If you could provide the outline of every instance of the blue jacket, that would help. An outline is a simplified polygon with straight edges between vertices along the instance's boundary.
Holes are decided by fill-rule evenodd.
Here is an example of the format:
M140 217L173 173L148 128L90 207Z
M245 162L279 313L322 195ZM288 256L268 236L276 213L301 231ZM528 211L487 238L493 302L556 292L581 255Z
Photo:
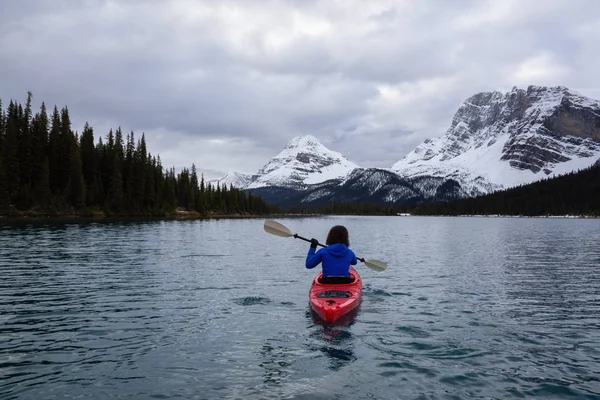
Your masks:
M316 251L316 249L311 247L308 252L306 260L306 268L311 269L315 267L322 262L323 276L344 276L349 277L350 275L349 271L350 265L357 265L357 259L353 251L348 248L345 244L337 243Z

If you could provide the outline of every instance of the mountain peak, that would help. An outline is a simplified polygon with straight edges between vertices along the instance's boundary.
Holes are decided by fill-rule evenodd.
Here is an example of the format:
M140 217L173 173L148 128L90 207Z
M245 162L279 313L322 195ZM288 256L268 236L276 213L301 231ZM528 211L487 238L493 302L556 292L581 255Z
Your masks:
M227 187L231 185L237 188L244 188L250 183L252 179L252 175L237 172L233 170L229 170L224 176L219 179L209 180L211 181L206 182L216 186L217 182L222 188L223 186Z
M296 187L323 182L327 180L342 178L358 166L347 159L340 153L330 150L312 135L296 136L290 140L284 149L259 171L257 176L247 188L255 188L267 186Z
M297 136L291 139L285 147L285 149L306 148L312 148L325 147L317 138L311 135L306 135L302 136Z

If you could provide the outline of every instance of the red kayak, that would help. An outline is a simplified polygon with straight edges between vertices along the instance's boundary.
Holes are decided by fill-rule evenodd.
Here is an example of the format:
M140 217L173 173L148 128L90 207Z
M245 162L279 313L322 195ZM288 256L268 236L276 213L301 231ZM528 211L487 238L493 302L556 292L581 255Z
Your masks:
M321 283L322 273L319 273L313 280L309 293L309 301L312 308L322 319L329 323L334 322L354 309L359 305L362 297L362 281L358 273L351 267L350 270L350 275L353 280L351 283Z

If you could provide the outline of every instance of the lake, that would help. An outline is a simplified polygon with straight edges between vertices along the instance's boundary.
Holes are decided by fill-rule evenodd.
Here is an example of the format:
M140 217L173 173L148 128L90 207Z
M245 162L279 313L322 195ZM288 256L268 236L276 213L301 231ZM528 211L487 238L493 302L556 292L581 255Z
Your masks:
M263 231L263 219L229 219L193 221L22 222L0 224L0 399L176 399L364 399L565 398L600 399L600 219L392 217L314 217L276 219L294 232L324 241L329 227L341 223L350 230L351 247L359 257L385 261L390 266L383 273L357 266L365 285L363 301L355 316L342 325L325 325L309 312L307 293L316 270L304 269L307 242L270 235Z

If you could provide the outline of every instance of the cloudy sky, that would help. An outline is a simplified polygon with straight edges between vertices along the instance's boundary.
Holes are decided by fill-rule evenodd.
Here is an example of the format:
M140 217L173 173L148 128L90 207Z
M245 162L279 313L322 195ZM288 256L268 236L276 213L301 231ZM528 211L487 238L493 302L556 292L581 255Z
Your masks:
M0 97L6 104L10 98L24 102L27 90L33 91L35 103L69 107L74 129L81 131L86 120L94 127L96 136L105 136L111 127L146 135L150 153L160 154L164 166L189 167L193 162L210 180L230 170L254 173L277 154L293 136L311 134L363 167L389 167L426 138L443 135L460 103L475 93L531 85L563 85L600 100L600 0L401 0L391 1L323 0L255 1L251 0L213 1L179 0L0 0Z

